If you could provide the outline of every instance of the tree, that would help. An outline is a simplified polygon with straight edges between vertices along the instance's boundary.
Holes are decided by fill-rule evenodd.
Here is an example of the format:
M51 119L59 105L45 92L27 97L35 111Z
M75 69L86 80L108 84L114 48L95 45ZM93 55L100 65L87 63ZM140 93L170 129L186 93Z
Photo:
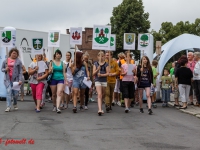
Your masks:
M5 33L3 31L2 36L3 37L5 37Z
M109 29L107 28L105 28L105 31L104 31L106 35L106 38L108 33L109 33Z
M110 46L113 46L114 44L114 37L111 37L110 40Z
M38 45L42 44L40 43L42 42L37 39L35 42L35 43L37 46L36 50L37 49L39 49L38 46Z
M53 33L51 33L50 37L52 42L54 35L53 37Z
M116 45L117 53L121 51L123 51L123 39L124 33L136 33L137 36L140 32L141 33L148 33L148 29L150 28L149 13L144 13L144 8L142 0L123 0L123 2L119 5L113 9L112 16L110 19L112 30L111 32L115 34L116 34ZM136 38L136 51L133 51L135 58L139 58L140 52L141 51L137 51L137 37Z
M96 36L97 38L97 34L99 33L99 28L96 28L95 30Z
M146 36L145 34L141 36L141 40L143 41L142 45L145 46L145 42L149 40L147 39L149 39L147 35Z

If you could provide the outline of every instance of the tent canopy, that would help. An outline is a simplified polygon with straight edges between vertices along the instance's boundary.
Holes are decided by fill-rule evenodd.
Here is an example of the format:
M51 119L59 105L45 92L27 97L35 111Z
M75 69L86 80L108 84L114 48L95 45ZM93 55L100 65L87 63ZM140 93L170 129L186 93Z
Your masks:
M161 54L158 67L160 75L162 74L163 70L165 65L172 56L179 52L183 50L193 50L195 48L200 48L200 37L195 35L189 34L183 34L171 40L162 46L161 51L162 49L162 54ZM158 55L154 54L154 58Z

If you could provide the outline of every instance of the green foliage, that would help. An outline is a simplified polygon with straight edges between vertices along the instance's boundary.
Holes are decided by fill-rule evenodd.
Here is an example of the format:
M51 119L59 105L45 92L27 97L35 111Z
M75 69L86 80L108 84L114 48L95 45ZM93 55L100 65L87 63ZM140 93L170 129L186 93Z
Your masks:
M107 28L105 28L105 31L104 31L106 35L106 38L108 33L109 33L109 29Z
M3 37L5 37L5 33L3 31L2 36Z
M99 28L97 28L95 29L96 37L99 32Z
M144 13L144 8L142 0L123 0L123 2L119 5L113 9L112 16L110 19L112 29L112 33L116 34L116 49L117 49L116 53L118 53L121 51L123 51L123 39L124 33L136 33L137 36L140 33L148 33L148 29L150 28L149 13ZM135 58L139 58L140 52L141 51L135 50L137 51L133 51ZM135 37L136 39L136 49L137 47L137 37Z
M174 38L180 35L185 33L192 34L200 36L200 18L197 18L194 23L191 23L188 21L185 22L181 21L174 25L170 22L163 22L159 31L157 32L153 30L152 29L151 33L154 37L154 51L155 53L156 45L156 41L162 41L162 45L163 45Z

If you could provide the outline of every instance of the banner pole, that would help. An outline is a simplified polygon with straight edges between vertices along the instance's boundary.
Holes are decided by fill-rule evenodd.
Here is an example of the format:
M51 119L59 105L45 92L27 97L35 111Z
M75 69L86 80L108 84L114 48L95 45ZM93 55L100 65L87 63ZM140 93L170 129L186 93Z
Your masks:
M75 49L74 58L74 63L76 67L76 46L78 45L75 45Z

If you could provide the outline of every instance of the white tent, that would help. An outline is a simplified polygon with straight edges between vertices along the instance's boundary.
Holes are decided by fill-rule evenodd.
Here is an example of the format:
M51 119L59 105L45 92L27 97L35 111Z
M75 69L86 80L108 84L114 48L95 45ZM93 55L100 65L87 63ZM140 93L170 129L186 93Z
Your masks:
M165 65L172 56L179 52L183 50L193 50L193 48L200 48L200 37L195 35L187 34L183 34L171 40L162 46L161 51L162 49L162 54L161 54L158 67L160 75L162 74L163 70ZM154 58L158 55L154 54Z

